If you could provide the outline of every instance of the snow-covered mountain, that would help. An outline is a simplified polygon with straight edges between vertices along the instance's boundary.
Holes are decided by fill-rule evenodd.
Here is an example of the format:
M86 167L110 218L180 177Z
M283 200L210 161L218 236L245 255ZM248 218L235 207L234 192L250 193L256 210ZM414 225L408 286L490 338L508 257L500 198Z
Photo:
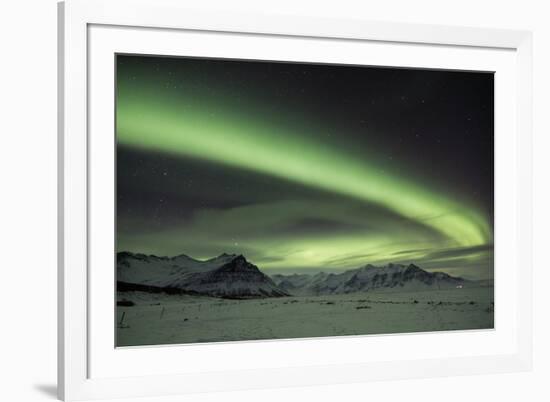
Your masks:
M174 257L163 257L125 252L118 252L117 257L117 290L137 290L177 292L228 298L247 298L288 296L287 292L278 287L271 278L264 274L254 265L250 263L241 255L226 254L204 261L197 260L185 255L181 255Z
M297 295L311 295L334 294L361 292L383 288L403 288L412 290L453 288L462 285L466 282L463 278L453 277L443 272L428 272L413 264L408 265L390 264L386 266L378 267L369 264L363 267L346 271L338 274L332 273L328 274L322 273L311 275L304 274L284 275L273 275L272 278L277 285L286 292Z
M117 287L118 291L131 290L144 290L154 292L179 292L228 298L246 298L339 294L362 292L376 289L391 288L409 290L447 289L465 285L469 281L440 272L428 272L413 264L406 265L392 264L378 267L369 264L365 266L340 273L330 273L279 275L267 276L254 265L247 261L243 255L226 254L204 261L197 260L183 254L173 257L164 257L119 251L117 255Z
M293 295L298 295L313 294L312 288L316 287L323 283L329 275L323 272L321 272L314 275L306 274L294 274L288 275L276 274L271 276L271 277L278 287Z

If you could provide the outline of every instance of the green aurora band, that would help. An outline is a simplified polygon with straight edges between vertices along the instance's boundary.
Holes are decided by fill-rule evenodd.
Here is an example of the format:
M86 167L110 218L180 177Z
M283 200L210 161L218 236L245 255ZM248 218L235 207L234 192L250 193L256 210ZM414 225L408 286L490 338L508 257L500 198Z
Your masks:
M181 98L170 94L160 97L157 89L127 90L120 84L117 100L117 139L120 144L138 148L203 159L280 178L304 185L380 205L404 217L421 223L434 229L448 238L450 247L469 247L487 244L492 241L491 227L485 216L473 207L431 191L427 188L392 175L369 163L310 140L291 131L272 125L263 123L261 118L243 114L239 116L232 112L220 113L220 105ZM214 115L208 110L217 110Z

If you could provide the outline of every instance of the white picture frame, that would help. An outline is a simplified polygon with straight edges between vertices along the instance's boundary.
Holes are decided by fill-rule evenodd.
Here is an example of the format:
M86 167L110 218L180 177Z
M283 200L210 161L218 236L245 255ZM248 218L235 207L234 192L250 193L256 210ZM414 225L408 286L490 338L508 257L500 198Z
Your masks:
M506 372L530 369L532 357L531 326L531 63L532 41L530 32L351 20L323 20L298 16L229 14L188 8L178 0L69 0L59 4L59 245L58 391L60 398L66 400L154 396L184 393L369 381L373 380ZM98 296L98 289L105 277L94 268L104 255L109 259L109 220L96 221L98 214L109 216L109 205L101 206L102 200L113 200L109 190L97 187L98 177L113 176L112 135L96 134L112 129L112 79L105 61L116 52L178 54L181 43L200 41L206 35L225 45L206 47L203 55L318 60L314 49L307 55L297 54L306 40L319 54L330 45L331 53L322 60L345 62L350 52L342 51L347 47L369 46L373 56L368 60L350 59L346 61L381 65L491 70L496 71L495 110L495 229L496 241L495 274L496 304L495 331L385 336L339 337L316 340L242 342L233 344L115 349L112 340L112 317L104 314L114 302L114 297ZM321 345L327 353L320 359L315 352ZM422 347L427 345L440 345L430 354ZM268 363L260 363L258 356L269 356ZM186 368L182 361L193 362L194 369ZM107 283L101 293L112 295ZM396 349L395 355L384 354L389 348ZM452 354L443 347L453 343ZM284 47L286 53L276 53Z

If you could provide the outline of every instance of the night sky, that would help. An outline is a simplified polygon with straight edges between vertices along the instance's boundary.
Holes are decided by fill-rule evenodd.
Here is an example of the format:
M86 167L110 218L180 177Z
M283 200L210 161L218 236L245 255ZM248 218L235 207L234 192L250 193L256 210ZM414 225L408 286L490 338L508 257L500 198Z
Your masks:
M414 263L425 269L443 271L470 279L493 277L493 74L486 73L383 68L377 67L117 55L117 249L166 256L185 254L203 260L225 252L241 254L267 273L335 271L359 267L366 264Z

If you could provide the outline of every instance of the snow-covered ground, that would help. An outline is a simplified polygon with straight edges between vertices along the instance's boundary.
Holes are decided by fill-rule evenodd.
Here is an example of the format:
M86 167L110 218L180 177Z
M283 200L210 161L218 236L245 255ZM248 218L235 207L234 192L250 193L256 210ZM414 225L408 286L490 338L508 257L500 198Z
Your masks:
M494 327L493 300L493 287L473 287L458 289L415 291L372 291L361 293L320 296L287 297L243 300L229 300L202 296L170 295L161 293L131 292L119 292L118 301L132 301L134 306L117 306L117 346L124 346L274 339L369 334L383 334L428 331L477 329L489 329Z

